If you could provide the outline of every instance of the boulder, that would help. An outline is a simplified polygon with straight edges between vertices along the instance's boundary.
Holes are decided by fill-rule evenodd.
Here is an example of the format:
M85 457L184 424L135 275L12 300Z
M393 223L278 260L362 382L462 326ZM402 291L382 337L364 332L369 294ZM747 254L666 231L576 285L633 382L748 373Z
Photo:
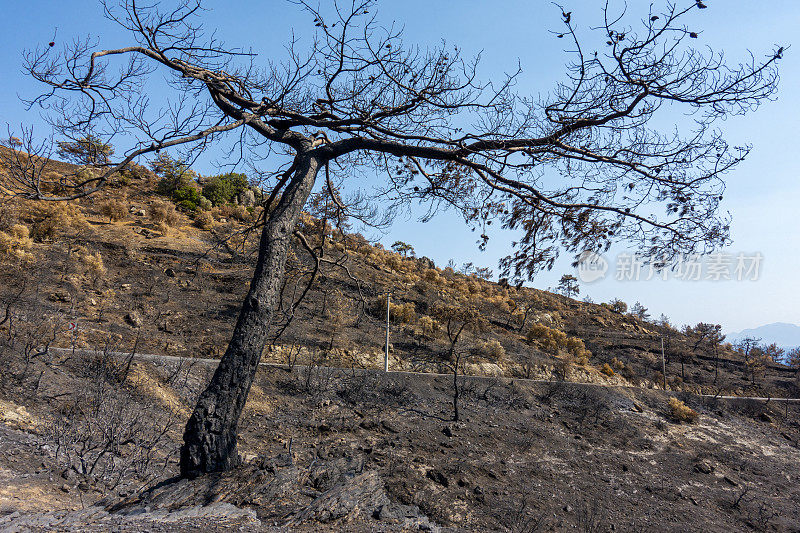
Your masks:
M256 202L255 194L253 190L248 188L243 190L237 195L236 200L236 204L246 207L250 207L255 206Z
M124 318L125 322L131 326L135 328L140 328L143 324L143 319L137 311L133 311L126 314Z
M697 461L694 466L694 470L699 473L708 474L712 473L714 470L713 464L709 461L705 459L700 459L702 460Z
M359 516L370 517L377 513L390 502L384 490L383 480L373 471L367 471L355 477L345 484L336 486L321 495L286 524L290 526L311 521L325 523L345 517L352 518Z

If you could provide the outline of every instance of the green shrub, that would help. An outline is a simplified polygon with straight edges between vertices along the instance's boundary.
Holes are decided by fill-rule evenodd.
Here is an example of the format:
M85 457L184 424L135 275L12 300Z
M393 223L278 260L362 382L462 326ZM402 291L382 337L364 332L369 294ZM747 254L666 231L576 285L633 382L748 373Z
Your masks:
M193 212L197 211L199 209L210 209L211 205L208 199L204 197L196 186L192 185L188 185L178 189L173 192L172 197L176 205L184 211Z
M164 196L172 197L175 192L186 187L196 186L196 173L190 168L186 162L174 159L168 155L161 153L157 159L151 162L151 169L160 179L156 188L156 192Z
M211 202L213 206L220 206L231 202L239 193L248 188L249 184L247 176L239 173L230 173L211 177L202 190L203 195Z
M613 312L617 313L622 314L626 313L628 308L627 304L623 301L615 298L610 302L601 304L601 306Z

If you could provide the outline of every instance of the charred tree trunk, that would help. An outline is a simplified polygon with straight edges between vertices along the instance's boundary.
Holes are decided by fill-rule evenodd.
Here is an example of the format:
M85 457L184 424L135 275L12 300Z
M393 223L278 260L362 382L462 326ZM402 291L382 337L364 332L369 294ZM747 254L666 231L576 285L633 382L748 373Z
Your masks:
M268 340L268 330L284 276L285 263L299 215L313 187L320 160L299 154L295 174L273 211L268 215L261 235L257 262L249 291L244 301L229 345L208 386L202 393L185 429L180 457L180 472L183 477L195 477L204 473L228 470L238 465L237 439L238 421L259 364L260 358Z

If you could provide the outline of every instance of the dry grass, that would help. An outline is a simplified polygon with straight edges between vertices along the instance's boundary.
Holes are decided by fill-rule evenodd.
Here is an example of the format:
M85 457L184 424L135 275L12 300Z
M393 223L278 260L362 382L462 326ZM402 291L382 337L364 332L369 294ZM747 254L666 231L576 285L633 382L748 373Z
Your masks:
M203 230L210 230L214 227L215 223L214 216L208 211L200 211L195 217L194 222L197 227Z
M492 339L479 343L478 348L481 355L490 360L495 361L501 360L505 357L506 353L505 349L499 341L495 339Z
M78 205L70 203L60 202L46 204L40 207L34 215L35 221L31 229L31 236L35 241L40 242L54 240L63 234L69 231L76 232L81 232L88 229L88 223L81 210Z
M0 256L6 256L24 263L33 260L33 256L30 251L33 245L28 227L20 224L14 224L6 231L0 231Z
M127 202L121 199L109 199L100 204L100 212L103 216L108 218L112 222L116 222L125 219L129 214Z
M176 227L180 221L180 217L175 208L174 204L168 202L156 201L148 207L148 217L154 224L158 225L163 224L169 227Z
M680 400L674 397L671 397L668 402L668 406L670 410L670 414L673 420L680 422L694 423L700 415L696 411L687 406Z
M527 341L530 343L537 343L541 347L543 351L554 354L564 351L580 360L581 364L585 364L591 354L585 347L584 342L579 338L567 336L563 331L540 324L533 324L527 335Z

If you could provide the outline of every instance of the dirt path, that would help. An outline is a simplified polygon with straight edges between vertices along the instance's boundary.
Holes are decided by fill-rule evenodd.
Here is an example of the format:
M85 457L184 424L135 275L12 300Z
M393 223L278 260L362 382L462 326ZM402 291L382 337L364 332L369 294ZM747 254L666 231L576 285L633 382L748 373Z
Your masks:
M203 358L192 358L157 354L133 353L134 359L152 361L186 362L212 365L218 363L219 359ZM724 400L751 400L767 402L771 401L791 403L800 403L800 398L762 397L726 395L700 394L688 392L682 392L700 398L710 398ZM552 383L552 380L523 378L488 376L461 374L462 378L481 381L496 380L505 380L509 382L530 383ZM618 389L640 389L641 387L570 381L564 382L576 386L598 387ZM48 350L59 353L82 355L94 355L97 351L81 349L56 348L52 347ZM323 369L365 373L383 373L381 369L363 368L317 367ZM429 372L391 371L387 373L396 375L443 376L451 377L453 374L448 374ZM261 362L261 367L287 368L285 364ZM131 352L122 352L110 351L108 355L127 358L131 356ZM299 369L308 368L304 365L293 365Z

